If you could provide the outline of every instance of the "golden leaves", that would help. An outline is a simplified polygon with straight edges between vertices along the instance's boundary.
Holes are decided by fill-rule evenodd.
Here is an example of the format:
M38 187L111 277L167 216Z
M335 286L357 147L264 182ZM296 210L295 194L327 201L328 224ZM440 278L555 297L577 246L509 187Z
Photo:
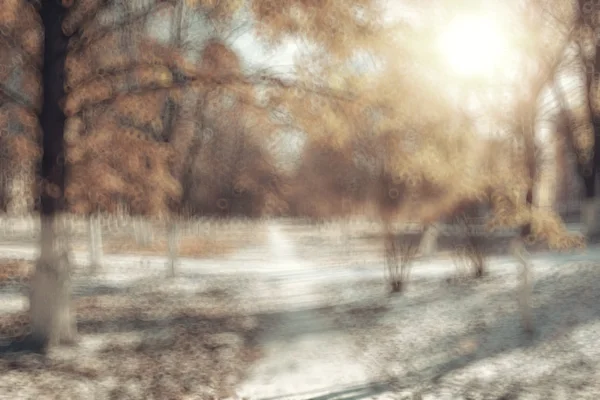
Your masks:
M40 159L42 154L39 146L41 133L40 131L37 117L29 110L14 104L9 103L0 106L0 147L1 155L0 162L4 174L13 175L23 170L27 173L33 175L36 170L36 162Z
M315 41L326 48L328 52L338 55L348 55L358 48L367 47L375 41L381 25L377 22L381 17L382 10L378 2L369 0L354 1L350 4L344 1L338 0L319 1L311 0L251 0L251 10L255 17L260 23L257 28L258 34L263 38L272 43L278 43L287 35L299 35Z
M34 6L29 1L21 0L3 0L2 5L0 8L0 33L6 36L18 37L20 32L29 28L37 28L42 26L41 19Z
M2 170L5 176L15 176L22 173L32 177L35 173L38 161L41 157L41 132L37 115L42 109L42 85L40 69L42 64L43 50L43 29L40 18L35 8L30 2L21 0L5 0L0 8L0 145ZM28 191L28 195L34 194Z
M132 129L94 131L79 140L75 146L70 146L67 151L67 159L71 167L66 191L67 201L74 212L87 212L98 209L111 211L119 198L131 205L134 213L158 214L166 211L170 201L177 200L181 193L181 186L168 170L168 160L172 155L172 151L167 145L147 140L137 131Z
M102 102L111 99L121 92L132 91L148 88L165 88L171 86L173 79L171 72L167 67L142 65L118 74L107 76L102 76L85 84L79 86L67 95L64 111L67 116L72 116L79 112L82 108Z
M179 60L175 56L175 52L147 38L143 38L138 35L131 37L128 31L124 29L116 29L79 51L71 51L67 56L65 66L66 73L65 80L65 86L68 91L75 88L87 80L95 78L99 75L127 70L144 64L161 66L174 65Z
M203 49L200 64L200 73L215 76L231 74L239 74L241 71L240 62L236 53L222 42L214 39L208 42Z
M210 16L210 18L218 23L225 23L234 18L244 5L244 0L229 0L225 1L213 0L184 0L186 6L192 9L199 9Z
M35 114L26 108L13 103L7 103L0 106L0 131L3 135L24 136L29 138L33 141L36 141L40 139L39 123Z
M111 2L106 8L101 0L78 0L71 6L62 31L73 36L66 61L65 138L70 171L67 196L73 210L84 213L98 208L111 210L118 201L130 202L135 212L160 213L182 198L181 175L190 183L188 206L204 211L222 214L280 212L286 208L283 190L286 184L266 148L267 137L280 129L297 128L310 138L300 167L284 195L296 201L296 211L327 216L346 213L372 201L389 215L432 221L468 201L484 199L492 187L505 197L494 203L498 218L508 224L537 220L534 230L558 247L567 243L554 219L539 216L525 204L523 194L531 184L522 156L500 158L496 155L516 152L504 143L482 143L468 128L447 125L454 107L443 98L435 82L425 82L417 65L408 66L408 62L428 56L414 40L399 44L380 24L381 12L376 0L250 0L261 37L273 43L294 34L316 44L318 51L298 60L304 68L297 71L301 81L295 88L275 79L259 80L244 76L239 56L222 41L211 40L206 45L197 64L190 63L183 49L172 46L173 38L158 38L148 20L162 20L172 28L176 1ZM25 103L39 111L42 78L28 58L40 59L43 45L38 14L23 0L5 0L0 11L0 31L11 39L0 43L0 81L3 91L26 98ZM28 132L10 141L17 155L37 157L30 149L39 130L24 107L8 117L0 112L0 126L3 132ZM229 22L243 6L243 1L185 0L186 11L191 8L206 12L212 21ZM348 62L361 48L383 60L377 76L357 72ZM578 147L590 149L590 131L576 133ZM264 87L269 88L262 103L257 92ZM23 120L22 128L16 129L16 120ZM173 88L175 81L186 88Z
M173 133L170 118L177 116L179 102L191 99L183 95L182 89L173 88L174 81L172 67L190 70L189 66L183 65L176 49L171 49L154 41L146 29L145 20L153 14L172 8L172 4L157 5L152 2L124 3L124 11L111 4L101 9L102 3L84 0L74 4L62 28L69 34L78 31L79 35L70 46L66 61L65 88L67 92L64 109L67 119L65 128L66 156L69 168L66 194L70 209L75 212L86 213L99 210L113 211L117 203L126 202L133 213L157 215L167 212L170 206L180 200L182 192L180 183L171 171L177 150L165 141Z
M41 112L42 98L42 90L41 75L40 71L25 58L18 48L10 46L8 41L0 40L0 92L11 99L13 101L25 106L32 108L37 112Z
M170 90L155 90L138 93L132 93L118 97L112 105L119 118L129 120L134 125L140 127L147 127L154 131L162 131L164 127L161 120L161 113L170 93Z
M19 165L27 163L27 161L33 161L41 158L41 152L38 143L30 137L20 136L2 136L1 139L2 145L5 149L4 150L7 154L10 163L14 164L14 167L18 167ZM31 163L32 166L35 163Z
M29 29L23 30L20 39L21 47L24 51L26 55L32 59L36 64L36 65L41 66L42 64L44 40L44 36L40 26L36 26Z
M560 216L554 211L544 210L532 208L529 214L529 220L531 224L531 234L529 240L533 242L541 242L545 243L553 250L566 251L578 249L585 247L585 240L583 236L579 234L569 232L563 222Z

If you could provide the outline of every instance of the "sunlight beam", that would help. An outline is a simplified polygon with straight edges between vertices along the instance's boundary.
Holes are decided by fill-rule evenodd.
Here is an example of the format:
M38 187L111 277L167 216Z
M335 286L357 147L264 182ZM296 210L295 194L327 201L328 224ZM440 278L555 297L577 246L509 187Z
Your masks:
M440 35L438 45L444 59L456 74L466 77L485 77L493 75L504 66L508 67L507 62L508 45L505 34L493 20L482 16L464 15L453 19Z

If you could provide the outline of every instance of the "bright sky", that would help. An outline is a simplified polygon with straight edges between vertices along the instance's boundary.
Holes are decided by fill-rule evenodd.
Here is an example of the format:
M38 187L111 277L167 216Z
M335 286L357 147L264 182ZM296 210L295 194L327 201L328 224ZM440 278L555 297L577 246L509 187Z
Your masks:
M524 57L511 50L509 35L515 31L513 11L509 0L502 2L489 2L478 14L463 10L450 21L440 42L442 52L457 75L446 78L447 92L473 116L479 132L486 137L506 134L505 127L501 126L497 117L505 118L517 96L523 95L530 66ZM388 23L403 21L417 27L427 23L432 23L442 27L447 18L442 8L449 4L437 1L393 0L381 0L386 2L387 11L384 20ZM268 52L256 42L253 33L249 31L234 42L234 46L250 65L270 65L281 71L289 71L298 48L291 42L274 51ZM561 84L568 103L573 107L587 100L581 86L583 82L576 46L568 46L557 80ZM560 105L555 93L547 87L539 103L540 114L549 118L545 123L538 124L537 128L539 137L548 137L552 132ZM464 79L479 75L489 86L465 91ZM300 149L302 141L296 139L296 149ZM497 115L490 115L490 109ZM283 139L282 143L292 143Z
M509 105L517 94L515 88L523 88L522 63L519 67L519 57L510 53L505 37L514 28L509 25L503 26L503 22L510 21L508 4L511 0L504 2L490 2L483 13L487 12L487 19L478 19L478 14L464 10L446 27L445 34L440 43L448 64L454 68L455 77L438 77L446 82L447 92L474 114L480 114L481 130L486 135L494 125L493 118L481 114L491 103L497 109ZM252 70L268 67L271 72L290 73L299 48L291 39L278 48L269 50L258 42L250 25L239 30L228 39L241 58L244 64ZM448 21L447 13L442 14L443 7L448 7L448 2L416 0L383 0L387 8L384 20L389 23L404 21L416 26L428 24L444 27L443 22ZM212 37L215 33L210 24L199 14L185 12L185 21L184 40L190 44L190 57L198 56L206 39ZM571 89L581 83L575 77L573 66L565 66L562 70L561 81L566 92L573 94L571 101L581 101L581 96L575 96L578 92ZM488 77L489 86L466 95L464 83L467 77L480 74ZM152 33L157 36L168 36L170 29L170 23L163 20L152 25ZM542 103L550 115L556 110L557 102L551 95ZM301 143L301 140L281 137L280 143ZM492 77L491 73L494 68L499 75ZM240 21L234 21L233 26L239 25ZM571 57L574 48L569 48ZM456 7L453 2L449 7Z

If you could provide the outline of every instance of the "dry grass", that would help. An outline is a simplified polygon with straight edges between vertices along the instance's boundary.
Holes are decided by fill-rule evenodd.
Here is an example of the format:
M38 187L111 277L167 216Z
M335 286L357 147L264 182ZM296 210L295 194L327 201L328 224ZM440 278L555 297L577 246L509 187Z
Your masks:
M179 244L178 255L185 257L207 257L222 256L231 253L243 245L243 243L236 244L231 242L226 242L210 238L194 237L186 237L180 239ZM147 245L137 243L135 239L127 238L118 239L116 238L111 238L104 241L103 248L105 253L119 254L130 253L149 255L164 255L168 253L168 243L166 239L155 240Z
M255 225L241 226L237 228L228 226L215 227L213 234L207 234L179 233L177 256L195 258L205 258L225 256L244 248L262 243L265 239L264 230ZM118 254L165 255L169 253L167 233L163 226L155 225L150 227L153 232L148 243L140 243L132 233L122 232L111 233L103 231L103 253L108 254ZM72 241L72 250L89 251L88 235L84 234L79 236Z
M33 267L33 263L30 261L15 259L0 259L0 288L3 287L15 284L26 284L29 280L29 276Z

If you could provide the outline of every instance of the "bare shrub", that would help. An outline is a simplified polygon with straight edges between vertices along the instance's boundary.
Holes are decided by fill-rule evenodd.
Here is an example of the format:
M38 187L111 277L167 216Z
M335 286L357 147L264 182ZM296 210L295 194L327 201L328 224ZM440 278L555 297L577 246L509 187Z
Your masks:
M471 277L476 278L481 278L486 274L487 256L485 249L486 236L478 232L476 221L466 213L462 213L453 218L460 231L462 245L457 247L455 251L455 262L461 271L471 271Z
M411 265L417 254L419 247L419 239L416 235L406 234L402 234L399 239L391 230L389 224L386 224L386 228L384 234L384 260L386 279L390 285L391 293L399 293L404 290L409 277Z

